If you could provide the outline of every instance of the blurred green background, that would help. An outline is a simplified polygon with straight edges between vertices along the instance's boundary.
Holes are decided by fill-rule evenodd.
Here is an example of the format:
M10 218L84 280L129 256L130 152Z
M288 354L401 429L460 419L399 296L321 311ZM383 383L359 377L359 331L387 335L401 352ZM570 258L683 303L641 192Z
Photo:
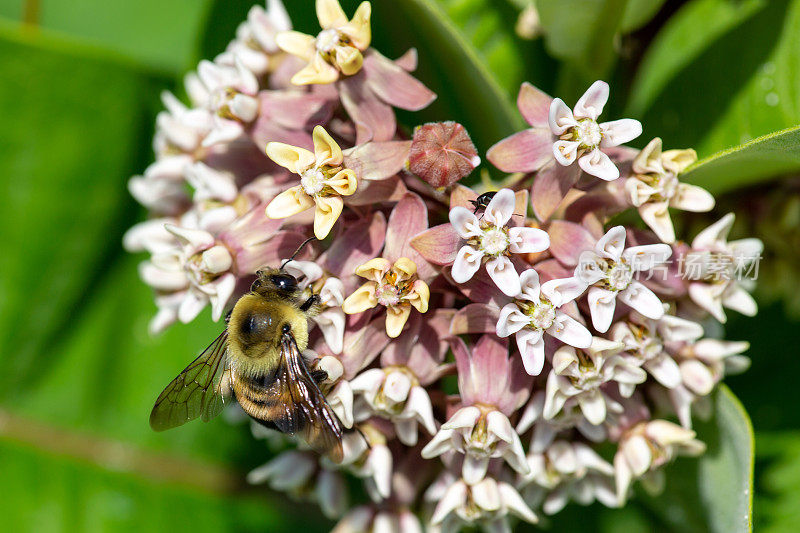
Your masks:
M239 0L0 0L0 245L0 531L261 531L328 530L331 525L310 504L293 503L265 488L245 486L243 473L269 459L268 449L243 426L231 426L221 419L158 435L148 428L147 415L160 388L219 330L206 312L192 324L175 326L158 338L147 337L146 326L155 309L149 289L137 279L136 258L121 250L122 233L146 215L127 194L126 181L152 161L151 140L161 89L180 90L181 78L199 59L220 53L253 2ZM545 38L521 39L514 27L528 0L374 0L374 46L392 58L414 45L421 51L419 77L441 95L434 106L420 114L400 116L407 125L448 118L464 123L482 153L495 141L523 127L513 101L524 79L571 102L596 78L605 78L613 85L608 117L631 116L644 121L641 143L658 134L669 148L694 146L702 157L800 122L800 0L544 0L538 3ZM754 159L741 173L698 175L698 181L720 194L720 205L712 215L688 220L696 226L735 209L739 234L754 233L768 243L757 294L762 309L755 319L733 316L726 327L728 338L750 340L751 370L727 381L751 416L756 435L755 524L758 531L796 531L800 515L800 419L796 381L800 371L798 301L798 185L785 171L798 168L796 132L788 133L791 158L784 143L771 157ZM715 512L696 500L698 461L686 460L672 468L664 497L638 500L621 511L571 506L547 526L553 531L708 531ZM729 462L746 473L749 448L731 449L713 422L699 428ZM312 0L290 0L286 3L298 29L316 33ZM746 426L740 413L727 414ZM342 2L350 14L356 2Z

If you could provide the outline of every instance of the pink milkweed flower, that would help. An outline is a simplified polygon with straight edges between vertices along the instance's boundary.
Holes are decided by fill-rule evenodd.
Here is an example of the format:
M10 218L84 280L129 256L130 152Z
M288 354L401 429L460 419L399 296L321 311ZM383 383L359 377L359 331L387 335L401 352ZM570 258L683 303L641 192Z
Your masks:
M342 353L345 327L345 314L341 307L344 300L345 287L342 281L335 277L325 275L322 268L317 263L310 261L297 261L293 260L286 263L281 262L285 270L299 279L299 288L303 290L308 289L319 297L319 303L321 307L320 313L311 318L319 327L328 346L334 354Z
M665 262L672 255L672 249L666 244L641 245L625 249L626 229L622 226L615 226L598 240L593 250L582 252L573 277L552 282L552 294L557 302L572 300L589 288L588 301L594 328L601 333L608 331L613 319L617 297L624 303L645 316L657 320L664 314L663 305L657 296L642 283L634 278L637 272L648 271Z
M292 26L281 0L267 0L267 8L256 5L249 10L246 21L239 25L236 32L236 38L226 47L226 51L215 59L221 63L232 63L234 59L238 59L251 71L259 77L276 67L273 60L274 56L282 54L276 43L276 36L278 32L290 30Z
M703 327L695 322L667 314L657 321L634 312L626 320L615 323L611 329L610 339L624 344L625 352L632 361L642 366L654 379L667 388L674 388L681 384L681 372L678 364L665 346L671 343L692 343L704 335Z
M451 344L456 360L462 405L441 428L421 452L423 458L432 458L452 450L464 454L462 475L467 484L475 485L486 475L490 459L500 457L519 473L527 473L528 468L519 436L513 429L508 416L525 402L529 393L529 383L527 375L520 371L517 358L509 359L507 343L484 334L470 352L461 338L453 338Z
M566 167L577 161L583 171L607 181L616 180L620 175L617 167L601 149L615 147L630 141L642 134L642 127L639 121L632 119L624 119L598 124L597 119L606 103L609 95L609 87L606 82L598 80L592 84L578 101L572 111L559 97L552 101L549 112L549 125L553 134L560 138L552 146L553 155L558 163Z
M675 240L675 233L668 207L693 212L701 212L710 211L716 202L710 193L698 186L682 183L678 179L678 174L698 159L694 150L676 150L662 151L662 142L660 138L654 138L633 160L631 176L626 179L624 185L630 204L637 208L642 219L656 234L662 242L672 244Z
M678 363L680 382L677 386L669 390L669 399L682 426L686 428L692 428L691 410L695 403L706 398L717 384L727 375L743 372L749 367L750 361L743 353L749 349L749 343L744 341L729 341L705 338L694 342L686 342L674 350L674 356Z
M520 477L517 487L522 490L526 501L533 506L542 505L543 512L548 515L556 514L563 509L570 500L574 500L583 505L589 505L597 500L609 507L617 507L617 502L613 479L615 468L585 443L556 440L542 453L528 453L527 458L530 468L530 473Z
M267 155L278 164L301 176L301 183L283 192L270 202L266 209L267 217L275 219L286 218L316 206L314 221L314 234L319 239L324 239L328 234L341 213L344 205L342 197L355 194L357 186L357 178L354 171L343 167L343 154L339 146L322 126L316 126L313 131L314 153L305 149L276 142L269 143L266 149Z
M254 121L258 115L259 109L259 102L256 96L259 90L259 83L255 75L239 60L235 58L233 66L221 65L205 60L200 62L198 69L198 76L208 94L207 106L213 114L214 120L214 126L208 135L202 141L202 146L209 146L222 142L229 142L237 138L244 133L244 124L248 124Z
M453 533L463 530L464 525L473 526L481 526L484 531L510 531L509 515L513 514L529 523L534 524L538 522L538 517L525 502L517 490L510 484L491 477L486 477L476 483L469 483L463 479L456 479L452 473L445 471L429 488L425 494L426 501L435 502L436 506L430 520L432 526L439 526L442 532Z
M320 467L318 459L314 453L295 450L289 450L278 455L268 462L254 469L247 474L247 483L256 484L268 483L271 489L282 491L296 497L309 498L318 503L325 516L329 518L335 518L342 515L348 508L348 494L343 476L340 472Z
M646 422L641 422L625 432L619 441L619 446L614 458L616 485L616 494L619 505L624 504L631 482L646 475L652 476L662 473L657 469L678 455L698 456L706 450L705 444L695 438L695 432L664 420L653 420Z
M515 194L509 189L502 189L493 196L480 219L472 212L464 207L456 206L450 211L449 216L453 228L464 241L458 252L452 267L452 278L458 283L463 283L471 279L481 266L485 263L487 272L503 293L509 296L517 295L521 289L519 277L509 257L511 253L523 254L541 252L547 249L551 243L546 232L537 228L521 227L508 227L516 205Z
M568 345L557 350L553 357L553 367L547 379L545 404L543 410L544 419L552 419L563 409L568 402L578 404L583 414L591 424L598 425L604 422L609 411L619 413L623 410L622 406L608 394L603 385L614 382L623 385L633 385L643 383L648 376L644 370L619 355L624 347L622 343L594 337L590 348L578 351ZM632 388L626 389L620 387L620 393L626 392L633 393Z
M744 287L748 279L754 279L757 275L757 266L763 251L763 242L756 238L748 238L728 242L727 238L736 216L730 212L721 219L699 233L693 240L691 249L682 259L684 277L689 280L688 293L693 302L707 311L720 322L725 323L727 318L724 308L732 309L748 316L754 316L757 312L757 303Z
M330 533L392 533L396 532L409 533L423 533L423 529L418 517L411 511L407 509L389 510L384 509L380 506L369 506L363 505L352 508L337 524Z
M573 429L577 429L583 437L593 442L601 442L606 439L607 433L604 425L592 425L582 413L580 407L576 402L565 406L558 414L550 418L544 418L544 408L546 401L546 390L541 390L535 393L523 410L516 427L517 433L521 435L533 427L533 433L529 453L543 453L551 444L560 432Z
M386 348L381 355L381 367L364 371L349 383L358 395L355 402L355 420L360 422L376 415L393 421L398 439L407 446L416 446L418 438L418 425L423 427L431 436L437 432L430 398L425 387L436 381L452 367L441 364L448 346L442 339L453 311L441 310L438 315L429 320L413 319L411 326Z
M194 319L207 304L212 304L212 317L215 321L219 319L236 286L236 277L230 270L233 264L233 258L229 249L218 242L213 235L203 230L186 228L168 224L165 228L177 238L177 246L169 251L162 251L140 266L140 274L144 281L158 290L166 292L176 292L183 295L177 311L177 318L182 322L187 323Z
M514 300L501 309L495 331L499 337L508 337L514 333L526 372L531 375L539 375L543 368L545 359L544 332L571 346L578 348L588 348L592 342L592 335L583 325L559 309L551 300L552 295L551 288L555 279L540 286L538 273L533 269L528 269L520 275L521 292L513 296Z
M316 12L322 31L315 37L295 31L280 32L277 36L277 44L283 50L308 62L306 66L292 77L292 83L298 85L332 83L339 79L340 75L350 76L357 73L361 68L364 60L363 53L369 46L371 39L371 3L366 1L360 4L351 20L348 20L337 0L316 0Z
M387 438L375 424L368 422L358 425L359 432L346 432L343 438L344 457L341 466L366 481L365 486L372 500L377 503L390 497L393 468L393 455L387 445Z

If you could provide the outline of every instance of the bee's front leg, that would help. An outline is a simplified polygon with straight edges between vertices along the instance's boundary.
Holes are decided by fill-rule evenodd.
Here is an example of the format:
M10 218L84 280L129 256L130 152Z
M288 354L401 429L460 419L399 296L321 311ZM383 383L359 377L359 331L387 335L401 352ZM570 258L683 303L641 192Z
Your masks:
M312 294L305 302L300 305L300 310L307 313L312 316L313 316L319 313L320 309L319 309L321 301L319 296L316 294Z

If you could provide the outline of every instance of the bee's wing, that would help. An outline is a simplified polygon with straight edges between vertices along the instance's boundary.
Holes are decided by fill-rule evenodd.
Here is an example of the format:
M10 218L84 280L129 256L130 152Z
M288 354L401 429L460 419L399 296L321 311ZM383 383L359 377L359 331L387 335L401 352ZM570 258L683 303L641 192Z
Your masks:
M226 352L228 335L226 329L190 364L167 386L157 399L150 416L150 426L158 432L178 426L199 417L204 421L209 421L220 413L226 401L227 390L222 390L222 377L228 369Z
M282 341L280 366L275 375L275 380L268 389L268 393L273 397L274 405L281 406L271 413L275 416L271 420L279 430L289 434L300 434L311 447L320 453L326 454L337 463L341 462L343 454L342 445L342 430L339 420L330 407L316 383L309 373L302 356L293 338L287 334Z

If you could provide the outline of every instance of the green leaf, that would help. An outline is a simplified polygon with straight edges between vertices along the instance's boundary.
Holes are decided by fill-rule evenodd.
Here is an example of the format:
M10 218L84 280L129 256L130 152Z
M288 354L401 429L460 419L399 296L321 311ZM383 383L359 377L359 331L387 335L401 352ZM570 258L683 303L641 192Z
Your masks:
M196 41L207 12L209 0L138 0L134 2L127 0L86 0L79 2L68 0L29 0L18 4L26 4L26 9L18 13L20 17L27 11L28 21L46 30L50 30L76 38L96 47L122 54L155 69L176 74L181 73L194 58ZM0 14L5 16L14 15L11 10L2 10ZM37 9L30 5L40 4Z
M794 531L800 518L800 509L797 504L800 499L800 433L796 431L760 433L756 436L757 461L760 465L757 469L757 490L755 496L755 511L757 530L761 532L778 533Z
M225 485L210 485L202 488L173 481L154 480L142 474L175 471L176 467L197 470L200 475L209 465L182 461L171 465L169 457L147 455L118 443L92 441L81 435L56 431L36 425L20 427L14 435L0 435L0 463L4 485L2 525L5 531L35 531L45 533L70 531L93 532L190 531L197 533L231 531L309 532L326 530L322 521L305 511L307 506L266 498L264 494L224 492ZM43 444L44 450L30 445ZM70 452L77 452L79 457L70 456ZM194 472L185 472L190 479ZM36 440L50 438L45 443Z
M640 117L646 113L673 77L695 60L720 37L742 23L764 4L764 0L745 0L741 2L731 2L727 0L695 0L689 2L666 22L647 50L637 71L626 113Z
M777 175L800 170L800 126L772 133L738 146L717 153L695 163L683 175L684 180L701 186L715 194L725 193L737 188L755 184L769 179Z
M613 42L622 22L627 0L537 0L537 5L548 50L553 56L566 62L579 73L586 85L607 75L616 59Z
M752 425L745 409L727 386L721 385L719 391L715 396L715 410L713 419L698 429L698 437L708 445L708 450L700 459L698 465L698 482L700 502L706 513L709 530L713 532L728 533L752 531L753 475L755 446Z
M40 48L37 37L0 28L0 113L5 119L0 135L0 173L5 177L0 188L6 201L0 213L0 239L10 252L0 255L0 341L10 356L0 358L0 384L3 396L11 396L26 386L29 380L42 373L40 366L59 357L54 345L69 332L76 316L85 308L98 281L105 275L105 263L120 251L120 237L133 216L134 207L125 185L129 175L143 167L140 134L150 121L149 100L157 98L159 84L124 65L105 59L72 55L65 46L58 52L49 40Z
M800 75L800 0L789 0L728 2L724 0L695 0L682 9L667 25L651 47L632 91L630 114L641 119L645 129L644 138L661 136L668 148L693 147L703 157L718 151L800 123Z
M647 24L658 12L666 0L627 0L620 28L623 33L628 33L640 28Z
M419 50L420 66L415 75L440 96L431 107L406 119L417 124L431 120L457 120L466 127L479 150L483 152L500 139L523 128L524 123L510 96L498 82L497 78L476 48L447 14L440 4L432 0L401 0L397 2L374 3L373 26L382 29L375 38L375 48L394 57L414 46Z

